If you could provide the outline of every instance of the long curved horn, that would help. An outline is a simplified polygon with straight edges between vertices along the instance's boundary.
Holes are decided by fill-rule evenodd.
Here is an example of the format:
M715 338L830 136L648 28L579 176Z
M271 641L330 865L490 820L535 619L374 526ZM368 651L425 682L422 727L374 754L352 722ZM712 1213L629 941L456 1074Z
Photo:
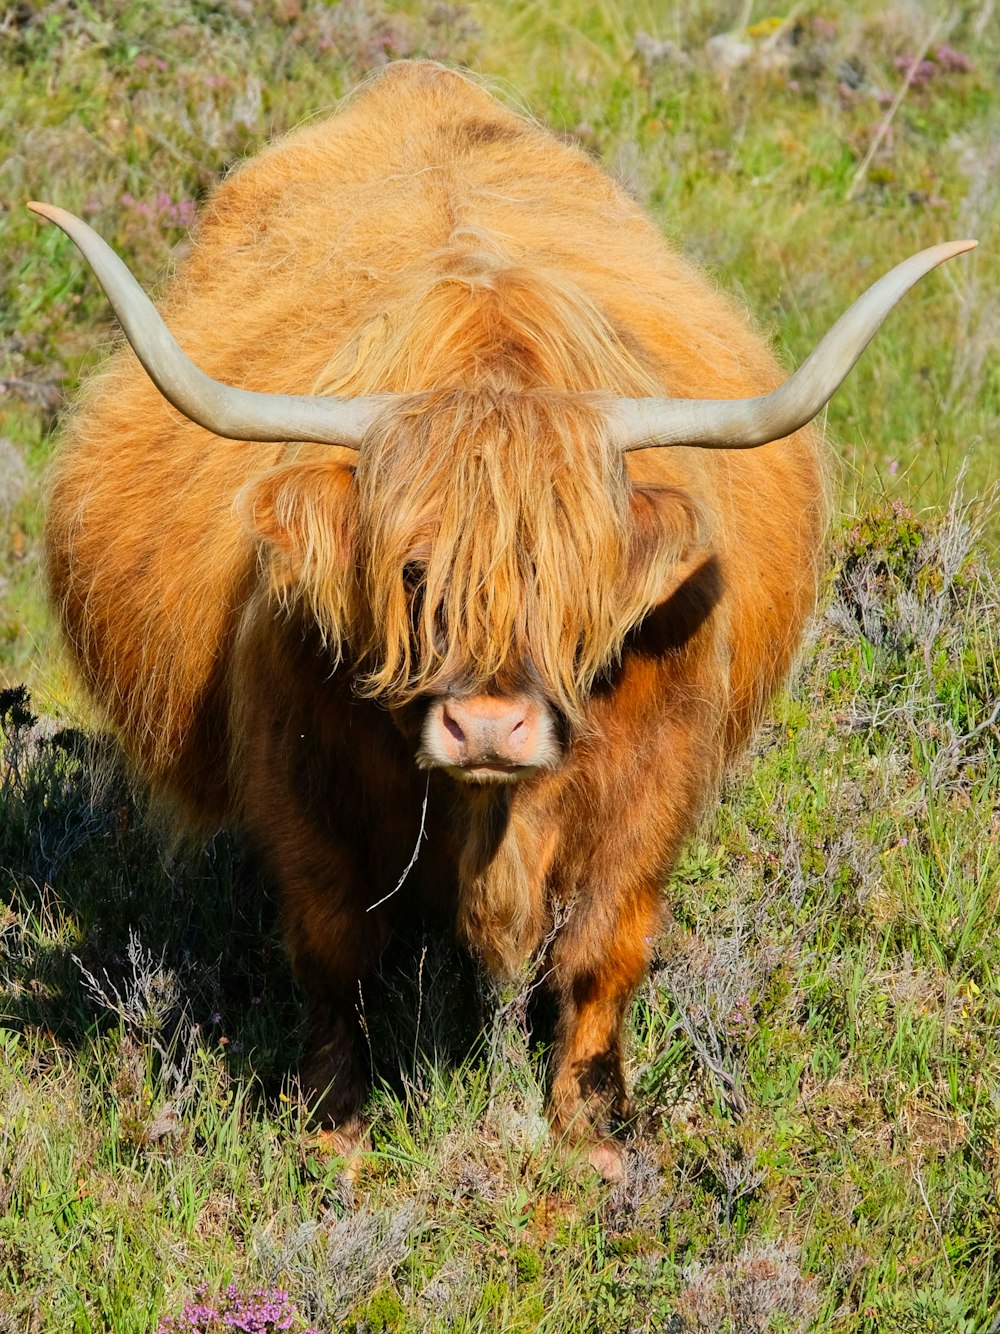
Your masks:
M909 257L872 285L841 317L797 371L780 388L760 397L731 400L708 400L657 398L617 400L610 412L625 450L680 445L707 448L751 448L788 436L812 419L833 395L895 304L919 279L941 263L978 245L974 239L938 244Z
M108 298L137 357L164 397L187 417L217 435L238 440L269 442L306 441L358 448L372 420L394 395L359 396L354 398L268 394L228 386L207 376L187 357L126 265L92 228L67 210L32 201L27 208L60 227L76 244L93 269Z

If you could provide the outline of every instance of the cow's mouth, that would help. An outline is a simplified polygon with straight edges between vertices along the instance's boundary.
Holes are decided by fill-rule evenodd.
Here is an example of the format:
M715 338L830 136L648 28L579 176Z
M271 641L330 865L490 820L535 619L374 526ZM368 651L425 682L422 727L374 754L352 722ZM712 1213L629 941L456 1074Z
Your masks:
M462 783L479 785L518 782L531 777L540 772L541 766L495 762L481 762L473 764L444 766L445 772Z

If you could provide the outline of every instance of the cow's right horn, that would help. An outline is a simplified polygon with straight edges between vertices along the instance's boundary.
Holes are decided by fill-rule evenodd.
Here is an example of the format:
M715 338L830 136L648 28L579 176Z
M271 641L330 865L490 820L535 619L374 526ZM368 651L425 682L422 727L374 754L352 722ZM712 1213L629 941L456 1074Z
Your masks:
M680 445L707 448L751 448L788 436L811 420L833 395L893 307L917 281L937 265L978 245L974 239L938 244L909 257L873 284L841 317L797 371L780 388L760 397L731 400L707 400L656 398L617 400L611 410L624 450Z
M217 435L238 440L270 442L307 441L358 448L371 422L394 395L382 395L348 398L270 394L230 387L205 375L188 358L127 266L97 233L78 217L56 206L31 201L28 208L60 227L76 244L95 272L137 357L164 397L187 417Z

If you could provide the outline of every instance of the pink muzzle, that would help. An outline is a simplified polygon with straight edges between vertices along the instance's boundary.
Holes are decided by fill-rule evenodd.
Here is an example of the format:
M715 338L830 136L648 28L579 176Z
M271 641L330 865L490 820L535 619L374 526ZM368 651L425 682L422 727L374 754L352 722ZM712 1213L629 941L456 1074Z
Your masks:
M500 782L521 779L541 769L554 767L561 753L551 712L544 702L528 694L506 695L483 695L463 697L444 696L434 699L429 706L423 725L418 762L424 768L441 767L462 780L476 782Z

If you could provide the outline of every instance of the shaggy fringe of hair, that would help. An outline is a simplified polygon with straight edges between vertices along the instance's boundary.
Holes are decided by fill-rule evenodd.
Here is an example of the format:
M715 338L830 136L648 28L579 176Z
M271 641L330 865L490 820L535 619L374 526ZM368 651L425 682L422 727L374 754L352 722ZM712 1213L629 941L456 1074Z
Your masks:
M548 696L575 719L595 678L618 655L626 634L656 598L649 567L633 576L629 531L629 489L620 452L608 439L600 411L565 396L482 391L442 393L432 405L396 412L368 442L356 474L360 508L359 554L370 617L363 649L369 668L361 684L362 693L404 699L456 683L474 693L530 669Z
M561 276L501 267L502 256L479 249L459 257L459 271L439 276L359 335L322 376L324 392L364 393L376 388L407 394L373 426L358 455L350 498L342 488L346 470L328 462L304 473L302 461L280 470L290 485L276 488L273 504L276 527L294 535L295 568L280 548L271 557L272 587L285 606L303 599L336 658L350 639L353 656L364 664L358 690L395 704L454 685L473 692L532 679L574 721L596 677L618 658L627 633L657 601L690 530L689 507L668 521L639 557L630 511L632 491L621 450L609 436L604 394L584 391L603 382L609 392L638 395L657 391L655 382L588 298Z

